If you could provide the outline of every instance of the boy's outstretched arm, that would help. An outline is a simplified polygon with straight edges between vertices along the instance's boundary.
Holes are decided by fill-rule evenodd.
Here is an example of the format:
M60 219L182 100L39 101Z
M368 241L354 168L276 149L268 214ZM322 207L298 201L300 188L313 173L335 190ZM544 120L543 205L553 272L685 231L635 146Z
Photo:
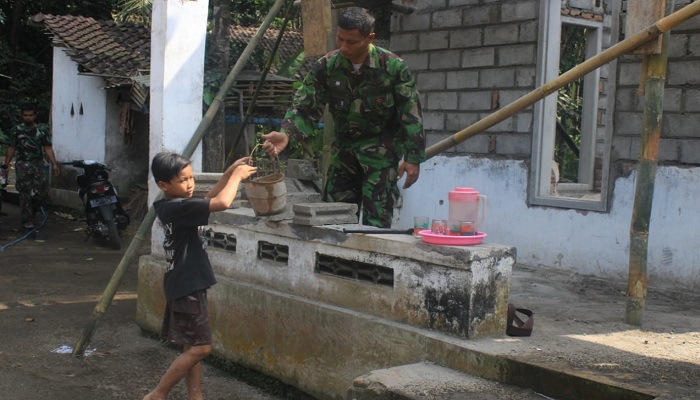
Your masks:
M223 175L205 197L210 199L209 211L222 211L229 208L236 195L240 182L256 172L256 168L248 165L249 157L244 157L235 162L225 171Z

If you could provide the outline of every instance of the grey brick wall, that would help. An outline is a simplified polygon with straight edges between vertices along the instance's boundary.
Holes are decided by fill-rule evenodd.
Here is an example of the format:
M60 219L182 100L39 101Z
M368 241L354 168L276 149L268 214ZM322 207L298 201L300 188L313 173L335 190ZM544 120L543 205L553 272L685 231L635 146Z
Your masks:
M663 101L663 117L658 158L660 162L671 164L700 164L700 87L700 18L695 17L673 29L669 46L669 56L667 68L667 76ZM644 103L644 97L637 94L641 73L642 56L626 56L621 58L618 64L618 86L615 101L616 111L614 122L613 161L626 160L636 160L639 156L639 138L641 134ZM676 10L688 4L689 0L675 0ZM624 27L621 37L624 39Z
M534 88L537 48L539 0L423 0L411 2L418 9L410 15L396 17L392 26L391 48L407 60L416 77L418 87L422 94L425 124L429 145L456 133ZM494 126L448 151L457 153L486 154L498 153L510 156L527 157L530 151L532 120L531 108ZM424 62L426 53L428 58L428 65Z
M415 75L423 102L425 124L429 145L451 135L535 89L540 0L408 0L417 10L412 14L395 16L392 25L391 49L406 59ZM664 102L664 117L659 157L665 163L700 164L700 43L700 16L673 29L669 50L669 61ZM611 66L601 67L601 96L599 100L599 147L605 147L606 109L614 104L615 113L612 117L612 161L633 160L638 157L644 99L637 94L641 72L641 56L629 55L620 58L616 66L617 82L607 82ZM529 158L533 123L532 106L446 152L490 155ZM561 0L562 13L571 17L603 20L603 48L610 47L612 23L612 1L580 0ZM676 9L686 5L691 0L675 0ZM624 23L622 26L620 40L624 39Z

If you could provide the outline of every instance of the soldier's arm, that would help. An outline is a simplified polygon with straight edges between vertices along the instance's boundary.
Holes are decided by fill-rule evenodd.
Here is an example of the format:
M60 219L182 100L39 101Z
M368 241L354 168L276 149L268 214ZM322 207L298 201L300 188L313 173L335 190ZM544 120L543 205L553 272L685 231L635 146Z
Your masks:
M324 113L326 102L326 91L323 83L326 65L324 60L320 60L306 76L295 93L291 109L285 115L280 131L295 139L314 136L318 123L322 118Z
M396 64L393 66L395 77L394 91L397 110L399 118L401 136L403 139L404 161L413 164L419 164L425 161L425 137L422 120L422 113L419 95L414 78L406 65L403 61L396 60Z

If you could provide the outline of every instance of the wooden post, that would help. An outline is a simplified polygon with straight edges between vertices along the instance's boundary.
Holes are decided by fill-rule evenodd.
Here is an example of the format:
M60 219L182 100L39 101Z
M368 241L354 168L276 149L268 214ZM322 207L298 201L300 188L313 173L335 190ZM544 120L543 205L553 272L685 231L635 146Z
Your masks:
M644 312L647 287L648 239L654 191L656 169L661 131L663 108L663 99L666 75L669 37L671 32L666 32L662 37L661 53L648 55L646 75L645 100L639 159L637 169L634 204L630 232L629 270L625 322L631 325L641 326ZM666 6L666 12L670 14L673 6L673 0L669 0Z
M667 15L665 12L667 0L627 0L626 23L625 30L627 37L635 34L651 24ZM654 39L634 50L634 54L660 54L662 45L662 37L660 36Z
M330 0L301 0L302 21L303 21L304 52L306 57L319 57L326 54L330 50L327 39L332 27L331 4Z

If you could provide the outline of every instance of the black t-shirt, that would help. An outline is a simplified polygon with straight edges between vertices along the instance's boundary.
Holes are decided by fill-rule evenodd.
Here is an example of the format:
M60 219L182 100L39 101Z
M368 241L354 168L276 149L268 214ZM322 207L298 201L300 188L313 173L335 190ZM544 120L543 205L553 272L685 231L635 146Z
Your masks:
M199 233L199 226L207 225L210 213L209 208L209 199L190 198L190 199L177 198L161 200L154 203L156 214L161 222L164 229L165 236L163 245L168 265L164 278L164 291L168 301L187 295L197 290L208 288L217 282L216 281L206 250L206 242Z

